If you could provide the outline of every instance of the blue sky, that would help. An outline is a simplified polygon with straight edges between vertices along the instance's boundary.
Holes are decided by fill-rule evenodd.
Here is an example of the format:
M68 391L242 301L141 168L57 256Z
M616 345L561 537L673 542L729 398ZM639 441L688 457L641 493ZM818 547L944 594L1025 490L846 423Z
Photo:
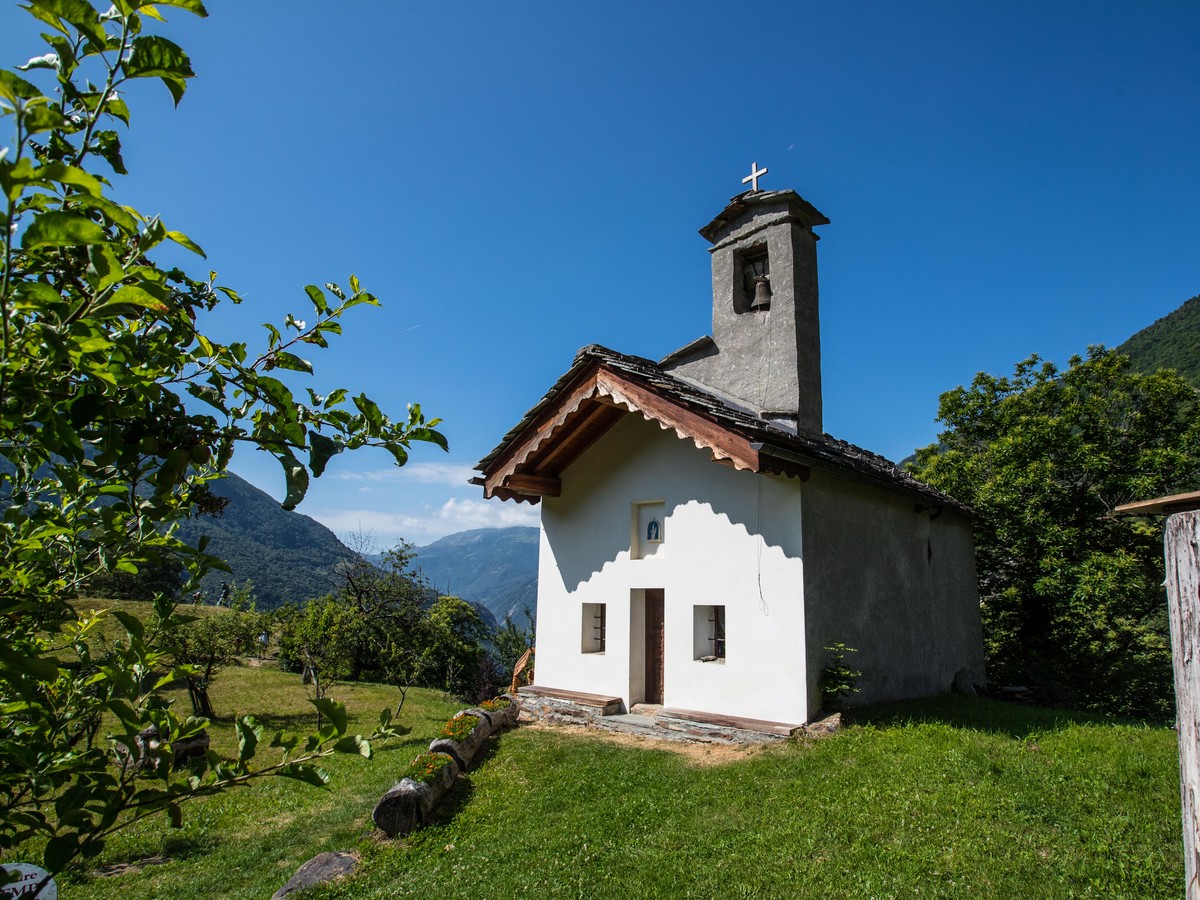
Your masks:
M710 331L709 246L696 234L739 190L753 160L770 168L760 187L796 190L830 218L819 244L825 423L830 433L896 459L935 439L937 396L983 370L1002 374L1032 352L1061 362L1095 342L1113 346L1200 291L1200 3L759 2L358 4L211 0L206 21L170 9L165 33L185 47L198 74L177 110L157 83L130 93L134 126L124 140L129 177L117 179L116 196L190 235L206 249L209 266L248 300L211 323L218 337L265 335L259 323L310 313L303 285L357 276L385 307L353 311L343 341L315 358L318 390L344 385L367 393L397 415L413 400L444 420L450 453L419 445L402 471L381 453L337 457L300 508L340 534L368 531L383 545L402 537L420 545L464 528L536 522L536 507L482 500L469 471L570 364L576 349L592 342L655 359ZM0 58L10 65L44 52L33 19L9 2L0 8ZM232 468L278 498L284 481L264 454L242 453Z

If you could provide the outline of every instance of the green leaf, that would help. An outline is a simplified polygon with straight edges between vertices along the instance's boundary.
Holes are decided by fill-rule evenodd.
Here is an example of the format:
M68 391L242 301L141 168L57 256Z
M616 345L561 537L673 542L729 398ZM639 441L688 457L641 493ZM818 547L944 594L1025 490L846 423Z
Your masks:
M140 252L144 254L161 243L167 237L167 231L160 219L156 216L148 222L145 228L139 237L138 248Z
M60 59L58 53L48 53L41 56L31 58L24 64L15 67L22 71L28 71L32 69L46 69L57 70L60 63Z
M73 166L69 166L56 162L52 162L42 166L36 170L36 177L42 179L80 187L88 194L94 196L100 196L102 192L102 185L97 178L84 170Z
M54 659L38 656L30 656L26 654L11 652L7 648L0 646L0 668L14 673L28 674L42 681L54 681L58 675L58 667Z
M0 97L15 104L19 100L28 100L45 96L34 84L6 70L0 68Z
M154 4L160 6L169 6L183 9L205 18L208 14L201 0L153 0Z
M281 507L286 510L291 510L303 500L309 485L309 473L305 468L295 457L288 453L278 457L284 470L286 486L286 495Z
M360 394L353 398L353 403L363 416L374 434L383 426L383 415L377 404L364 394Z
M69 36L69 32L55 19L60 19L73 26L93 44L100 48L104 46L106 37L99 16L93 7L84 0L37 0L26 8L36 16ZM43 15L39 13L47 13L51 15Z
M120 699L114 699L108 701L105 705L108 709L133 735L141 728L141 721L137 713L128 702Z
M121 143L119 137L115 131L103 130L95 133L91 149L109 163L115 173L122 174L127 174L127 170L124 164L121 149Z
M111 244L106 243L93 245L88 250L89 267L88 272L88 282L97 293L101 293L122 280L125 276L125 271Z
M74 205L78 208L92 209L100 213L110 222L128 234L132 234L136 232L138 225L138 220L133 212L126 207L99 196L80 196L73 198Z
M280 768L277 772L280 776L299 780L317 787L325 787L329 781L328 773L314 765L305 763L303 764L289 764Z
M108 112L128 126L130 121L130 113L127 105L124 100L114 95L110 95L106 108Z
M26 251L42 246L80 246L103 243L108 239L105 232L98 224L83 216L69 212L49 211L39 214L29 226L22 237L22 246Z
M348 723L348 716L345 706L340 702L327 698L309 699L322 716L328 719L336 735L345 735Z
M183 232L170 230L166 232L166 237L174 242L200 256L206 258L206 253Z
M378 306L379 302L375 296L371 294L363 292L364 293L358 293L351 297L343 306L345 310L357 305L366 304Z
M238 762L247 762L253 758L258 744L262 736L263 727L253 716L247 716L238 721L235 726L238 739L239 752L238 757Z
M80 848L78 834L69 832L56 835L47 842L43 852L43 863L47 871L53 874L61 871L78 855Z
M22 282L13 288L18 301L17 308L30 309L40 307L50 307L63 301L61 295L49 284L42 282Z
M300 740L299 736L279 729L273 736L270 745L273 748L281 748L287 753L292 752L299 744Z
M162 313L169 313L171 309L163 298L167 292L155 285L144 282L145 287L135 284L127 284L120 287L105 306L121 304L129 305Z
M344 449L343 444L315 431L309 433L310 453L310 460L309 467L314 477L319 477L324 471L329 460Z
M278 351L270 355L270 358L276 367L288 370L299 371L309 374L313 374L313 367L311 363L296 355L286 351Z
M134 637L139 639L143 637L145 629L143 622L136 616L130 613L117 609L112 609L111 613L122 625L129 634ZM136 574L136 567L134 571Z
M186 79L194 76L188 57L180 47L168 39L155 35L143 35L133 39L132 50L125 67L128 77L158 77L172 94L175 104L179 103L186 89Z
M344 753L356 753L366 758L371 758L372 752L371 743L360 735L347 735L335 743L333 747L335 752Z
M322 291L315 285L310 284L305 287L306 292L312 301L318 314L326 312L329 308L328 303Z
M152 690L155 692L170 685L182 682L186 680L188 673L186 668L177 666L173 668L166 674L156 681Z

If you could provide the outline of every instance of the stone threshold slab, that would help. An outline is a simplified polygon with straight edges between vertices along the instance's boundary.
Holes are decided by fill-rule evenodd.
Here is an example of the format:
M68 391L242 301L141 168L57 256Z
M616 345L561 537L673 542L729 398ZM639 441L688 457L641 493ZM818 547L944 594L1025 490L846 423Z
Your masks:
M804 726L764 720L673 708L663 708L656 717L657 720L675 720L691 724L709 725L743 731L755 732L788 738L805 727Z

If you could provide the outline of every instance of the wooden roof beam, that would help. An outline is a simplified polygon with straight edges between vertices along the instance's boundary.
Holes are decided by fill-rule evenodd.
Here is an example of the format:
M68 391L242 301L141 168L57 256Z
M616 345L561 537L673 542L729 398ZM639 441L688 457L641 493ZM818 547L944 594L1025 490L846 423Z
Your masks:
M561 480L557 478L527 474L514 474L506 478L503 485L510 492L541 497L546 496L556 497L561 495Z
M596 377L598 387L617 402L656 420L661 424L673 428L680 437L690 438L694 443L711 451L716 459L727 459L737 468L756 472L760 470L759 453L748 440L723 428L706 418L660 396L652 391L635 384L602 367Z
M595 394L597 388L593 366L591 371L583 373L573 388L556 397L523 434L493 466L491 474L486 476L484 487L486 499L499 495L497 491L522 463L542 445L568 418L586 400Z

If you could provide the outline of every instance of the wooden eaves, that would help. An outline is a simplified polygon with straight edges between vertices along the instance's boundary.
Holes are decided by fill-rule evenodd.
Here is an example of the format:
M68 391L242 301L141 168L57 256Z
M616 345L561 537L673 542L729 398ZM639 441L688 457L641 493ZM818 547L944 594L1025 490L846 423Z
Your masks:
M558 390L515 435L510 434L496 455L480 464L483 475L472 480L484 488L485 497L537 502L543 496L559 496L562 472L624 416L634 412L711 452L713 460L743 470L809 478L809 469L797 461L777 458L762 452L762 444L717 423L695 411L636 382L597 359L590 360L562 390Z

